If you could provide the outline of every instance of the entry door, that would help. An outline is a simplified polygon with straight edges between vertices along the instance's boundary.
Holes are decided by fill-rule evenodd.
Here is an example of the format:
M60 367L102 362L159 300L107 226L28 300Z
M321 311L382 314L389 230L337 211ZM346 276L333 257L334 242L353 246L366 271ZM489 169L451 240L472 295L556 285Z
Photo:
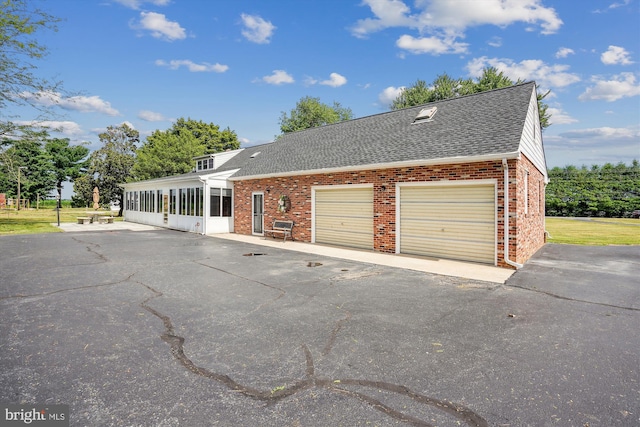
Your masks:
M163 222L164 224L168 224L169 204L169 195L165 194L163 196Z
M264 193L253 193L253 205L252 209L253 213L252 232L254 234L263 234L264 226Z

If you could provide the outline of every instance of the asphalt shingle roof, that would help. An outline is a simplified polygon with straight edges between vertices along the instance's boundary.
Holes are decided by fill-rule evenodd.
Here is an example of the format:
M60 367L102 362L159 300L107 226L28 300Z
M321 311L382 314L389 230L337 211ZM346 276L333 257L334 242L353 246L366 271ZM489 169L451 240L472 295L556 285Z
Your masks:
M479 156L517 152L535 83L530 82L509 87L370 116L283 135L275 142L244 150L222 166L226 170L241 168L232 178L282 174L382 164L386 163ZM421 108L437 106L437 112L431 121L412 125ZM261 152L254 158L249 157L257 151Z

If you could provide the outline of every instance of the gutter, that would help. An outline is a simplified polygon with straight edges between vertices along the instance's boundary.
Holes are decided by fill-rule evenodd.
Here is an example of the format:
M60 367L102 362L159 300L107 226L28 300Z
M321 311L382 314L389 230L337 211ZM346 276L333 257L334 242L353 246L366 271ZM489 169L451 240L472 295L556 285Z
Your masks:
M504 260L507 264L512 266L518 269L523 267L523 264L520 264L509 259L509 172L507 158L503 158L502 162L504 174L504 211L503 209L504 217Z
M430 166L448 164L452 164L471 163L485 161L499 161L502 159L520 159L520 151L501 153L486 155L469 156L429 159L421 159L406 161L400 161L384 163L354 165L349 166L322 168L303 170L294 170L290 171L237 176L233 175L229 177L229 181L237 181L281 177L289 177L293 176L323 174L369 170L375 170L423 166ZM241 167L238 171L242 171Z

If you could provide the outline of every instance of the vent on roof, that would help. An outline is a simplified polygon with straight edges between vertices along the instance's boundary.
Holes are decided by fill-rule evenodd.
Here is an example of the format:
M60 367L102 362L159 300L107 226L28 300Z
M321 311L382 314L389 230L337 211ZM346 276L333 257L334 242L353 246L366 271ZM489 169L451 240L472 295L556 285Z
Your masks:
M427 121L430 121L436 113L437 111L437 107L433 107L429 108L424 108L420 110L420 111L414 120L413 123L419 123Z
M259 151L254 153L250 156L250 158L254 158L258 156L260 153Z

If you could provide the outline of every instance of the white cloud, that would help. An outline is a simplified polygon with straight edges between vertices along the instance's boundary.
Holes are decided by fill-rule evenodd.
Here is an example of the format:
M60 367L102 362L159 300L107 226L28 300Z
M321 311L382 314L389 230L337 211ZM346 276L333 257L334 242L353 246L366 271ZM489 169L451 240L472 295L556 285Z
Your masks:
M156 6L165 6L169 4L171 0L114 0L115 2L132 9L137 10L145 3L149 3Z
M319 84L333 87L338 87L343 85L347 83L347 79L343 76L337 73L331 73L329 79L325 80L319 82Z
M564 87L580 81L580 76L568 72L569 66L557 64L549 65L540 60L524 60L518 63L508 59L481 57L470 61L466 66L471 76L477 77L481 75L483 69L491 66L501 71L511 79L515 81L519 79L527 81L534 81L543 87Z
M305 77L304 82L305 86L310 86L314 85L318 83L318 80L310 76L306 76L308 77Z
M68 110L84 112L96 112L112 116L120 115L119 111L113 108L109 102L103 100L98 96L81 96L63 97L59 92L45 92L31 93L23 92L21 96L36 103L47 107L56 106Z
M575 54L574 50L569 48L563 47L562 47L556 52L555 57L558 58L565 58L570 55Z
M553 8L544 7L541 0L513 0L509 1L497 0L478 0L464 3L464 7L460 7L460 3L447 0L433 0L427 3L428 7L420 17L429 25L462 30L471 26L492 25L504 27L517 22L540 26L542 34L551 34L556 32L563 24Z
M415 38L409 35L402 35L396 42L396 44L399 48L407 50L412 53L419 54L429 53L434 55L447 54L453 54L466 53L467 51L468 44L454 42L453 38L443 39L435 37L427 37Z
M138 118L139 118L145 121L155 122L158 121L163 121L170 120L160 113L155 112L147 110L141 110L138 114Z
M622 98L636 96L640 95L640 84L636 84L636 79L633 73L623 73L613 76L613 80L602 80L596 76L591 80L596 84L588 89L577 98L582 101L597 100L604 100L608 102L612 102Z
M558 134L561 136L567 138L571 138L585 140L622 140L635 141L640 138L640 131L637 127L625 128L599 127L601 128L591 128L575 130Z
M286 71L282 70L274 70L272 74L267 76L264 76L261 80L269 84L277 85L294 83L295 81L292 76L287 73Z
M60 133L66 136L72 137L80 135L84 133L78 123L70 121L20 121L16 123L23 125L37 126L49 129L49 130Z
M376 18L368 18L360 20L352 27L352 34L360 38L364 38L370 33L391 27L399 27L418 28L417 18L409 14L411 9L399 0L364 0L361 4L368 5Z
M400 95L405 88L404 86L396 88L396 87L391 86L384 89L378 96L379 103L383 106L386 107L390 106L395 99Z
M265 20L259 16L255 15L249 15L244 13L240 15L245 28L241 32L246 39L252 42L260 44L268 44L276 28L271 22Z
M572 117L564 111L562 109L553 107L548 107L547 112L551 116L549 120L550 124L556 125L569 124L578 122L578 120Z
M544 7L541 0L482 0L466 1L461 8L461 3L448 0L415 0L416 11L414 13L402 0L363 0L362 4L369 7L375 17L358 20L351 29L353 35L360 38L364 38L374 32L393 27L403 27L417 30L421 35L425 32L434 35L462 38L466 29L474 26L491 25L503 27L519 22L531 25L539 26L543 34L551 34L557 32L563 23L553 8Z
M163 14L152 12L140 12L141 19L138 25L133 28L146 30L150 31L152 36L156 38L168 41L180 40L186 38L186 32L184 28L182 28L178 22L171 21L167 20L166 16Z
M615 2L609 5L607 9L603 10L599 9L594 10L593 13L604 13L608 11L609 10L617 9L617 8L626 6L630 4L632 0L623 0L623 2L619 3Z
M622 128L606 127L579 129L575 129L555 135L546 135L544 140L548 166L552 166L591 164L601 164L605 162L615 163L622 162L629 163L633 160L638 158L638 141L640 137L640 126L636 125Z
M631 0L623 0L623 2L621 3L612 3L610 6L609 4L609 9L614 9L628 5L631 3Z
M616 46L610 45L607 50L601 56L601 60L604 64L609 65L614 65L618 64L623 65L629 65L634 63L629 58L629 53L624 48Z
M211 72L222 73L226 72L229 68L227 65L219 64L220 63L212 64L205 62L199 64L194 62L190 60L172 60L168 61L160 60L156 60L154 65L166 67L173 70L176 70L181 67L185 67L191 72Z
M486 43L493 47L501 47L503 42L502 39L502 38L495 36L493 37Z

